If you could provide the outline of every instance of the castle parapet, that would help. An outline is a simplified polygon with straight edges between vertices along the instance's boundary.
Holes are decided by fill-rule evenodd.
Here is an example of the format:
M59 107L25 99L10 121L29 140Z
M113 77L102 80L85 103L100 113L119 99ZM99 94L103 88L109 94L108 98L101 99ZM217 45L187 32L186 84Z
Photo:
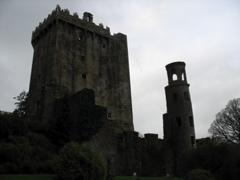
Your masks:
M158 138L158 134L154 134L146 133L148 134L144 134L145 140L149 142L157 142Z
M162 147L163 145L163 139L158 138L158 134L154 134L150 133L144 134L144 137L143 138L139 137L139 133L135 131L125 131L124 133L123 131L124 138L127 143L132 144L133 142L138 144L139 148L141 145L141 147L150 146L155 146Z
M99 35L108 37L111 36L110 29L109 27L104 28L103 24L97 25L94 23L93 22L93 15L89 13L85 12L83 16L83 19L80 19L77 13L73 13L73 15L71 15L68 9L61 9L61 8L58 4L56 8L56 9L52 11L52 13L48 15L48 17L44 19L44 20L42 23L40 22L38 27L32 32L32 42L42 34L40 33L43 33L48 30L48 28L52 26L52 24L56 23L57 20L60 20L66 23L72 24L78 27L94 33Z
M144 138L143 139L145 146L154 146L159 148L163 147L163 139L158 138L158 134L146 133L148 134L144 134Z

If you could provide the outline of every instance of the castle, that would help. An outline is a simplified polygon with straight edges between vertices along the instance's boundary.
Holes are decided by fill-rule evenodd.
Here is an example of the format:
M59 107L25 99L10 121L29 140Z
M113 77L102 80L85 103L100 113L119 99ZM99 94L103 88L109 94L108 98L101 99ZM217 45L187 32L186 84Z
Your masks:
M119 33L115 35L111 36L109 28L104 28L102 24L98 26L93 23L93 16L89 13L84 13L83 19L79 19L76 12L72 17L67 10L61 10L59 5L46 20L36 28L32 35L32 43L34 50L32 70L29 94L29 116L35 117L42 121L47 121L52 118L52 105L55 99L61 98L66 94L72 94L86 88L95 90L95 100L97 104L108 108L108 118L110 119L124 122L124 130L133 130L132 110L128 58L127 39L125 35Z
M102 155L105 159L108 166L108 173L112 175L131 175L135 172L143 176L161 176L167 173L176 175L180 154L184 151L195 147L195 138L193 114L189 90L184 62L177 62L166 65L169 85L165 87L167 106L167 113L163 115L164 127L164 140L158 139L158 135L154 134L145 134L145 138L140 138L137 132L134 131L131 96L130 78L128 56L127 39L126 35L120 33L111 35L108 27L104 28L102 24L96 25L93 21L93 15L85 12L81 20L75 12L72 16L68 10L62 10L58 4L56 8L33 32L32 37L32 44L34 51L29 93L27 114L28 118L34 119L45 122L50 121L56 117L56 103L66 96L71 97L68 101L72 102L82 96L75 95L87 88L93 90L94 94L91 95L91 103L107 108L106 119L103 126L98 133L92 137L88 144Z

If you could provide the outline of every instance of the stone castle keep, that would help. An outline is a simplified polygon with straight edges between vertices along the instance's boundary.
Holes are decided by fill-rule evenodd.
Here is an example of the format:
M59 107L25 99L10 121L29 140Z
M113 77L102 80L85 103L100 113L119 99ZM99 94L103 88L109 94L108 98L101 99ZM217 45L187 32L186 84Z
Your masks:
M102 24L96 25L93 21L93 15L85 12L81 20L75 12L72 16L68 10L62 10L58 5L55 10L33 31L32 38L32 44L34 51L29 93L27 114L28 118L34 119L45 122L49 122L56 117L56 112L61 110L59 103L65 96L72 97L67 101L71 103L82 100L81 92L85 89L90 89L94 92L90 97L92 104L106 108L106 116L104 124L100 130L88 143L92 148L100 153L104 158L108 166L108 173L111 175L131 175L135 172L142 176L161 176L167 173L176 174L179 163L179 157L182 152L195 147L195 138L193 114L189 90L184 62L177 62L169 64L166 67L168 78L168 84L165 88L167 105L167 113L163 114L164 134L164 140L158 138L158 134L145 134L145 138L140 138L137 132L135 132L133 123L130 80L127 41L126 35L120 33L111 35L109 27L105 28Z
M95 93L95 100L97 104L108 108L108 118L110 119L124 122L124 130L133 130L132 111L129 71L128 58L127 39L125 35L119 33L115 35L111 36L109 28L104 28L101 24L98 26L93 23L93 16L89 13L84 13L83 20L79 19L77 14L71 16L67 10L61 10L59 5L48 18L36 28L32 35L32 44L34 49L34 53L30 86L29 94L30 104L29 115L34 116L40 120L45 121L52 117L50 108L55 99L61 98L66 94L72 94L79 91L84 88L94 89Z

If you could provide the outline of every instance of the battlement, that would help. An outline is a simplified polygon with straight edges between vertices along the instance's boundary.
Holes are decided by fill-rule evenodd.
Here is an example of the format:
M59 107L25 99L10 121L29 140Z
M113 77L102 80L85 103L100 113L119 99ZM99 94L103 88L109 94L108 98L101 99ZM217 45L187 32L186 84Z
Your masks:
M138 143L136 142L141 143L137 145L139 146L156 146L163 147L164 140L160 138L158 138L158 134L154 134L150 133L144 134L144 137L140 137L139 134L139 132L133 131L127 131L123 132L123 138L126 140L123 140L130 143L128 144L134 143L132 142Z
M103 24L101 23L98 25L97 26L94 22L93 24L93 16L91 13L85 12L83 15L83 19L80 19L77 13L76 12L71 15L68 9L61 9L61 8L58 4L54 10L53 10L51 14L49 14L47 18L44 19L44 21L39 23L39 27L38 25L35 30L32 33L32 42L39 36L46 31L48 31L48 28L53 27L51 26L57 22L57 20L61 20L63 22L71 24L85 30L93 32L93 33L108 37L111 36L110 29L109 27L104 28Z

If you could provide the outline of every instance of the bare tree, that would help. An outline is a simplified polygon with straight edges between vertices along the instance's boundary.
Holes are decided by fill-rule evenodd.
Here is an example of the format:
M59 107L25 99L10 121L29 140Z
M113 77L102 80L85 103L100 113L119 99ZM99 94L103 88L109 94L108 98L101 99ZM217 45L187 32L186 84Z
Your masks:
M240 144L240 98L238 98L236 99L230 100L225 108L220 111L216 116L216 118L212 124L208 131L216 138L220 140L222 142L226 142L234 144Z

